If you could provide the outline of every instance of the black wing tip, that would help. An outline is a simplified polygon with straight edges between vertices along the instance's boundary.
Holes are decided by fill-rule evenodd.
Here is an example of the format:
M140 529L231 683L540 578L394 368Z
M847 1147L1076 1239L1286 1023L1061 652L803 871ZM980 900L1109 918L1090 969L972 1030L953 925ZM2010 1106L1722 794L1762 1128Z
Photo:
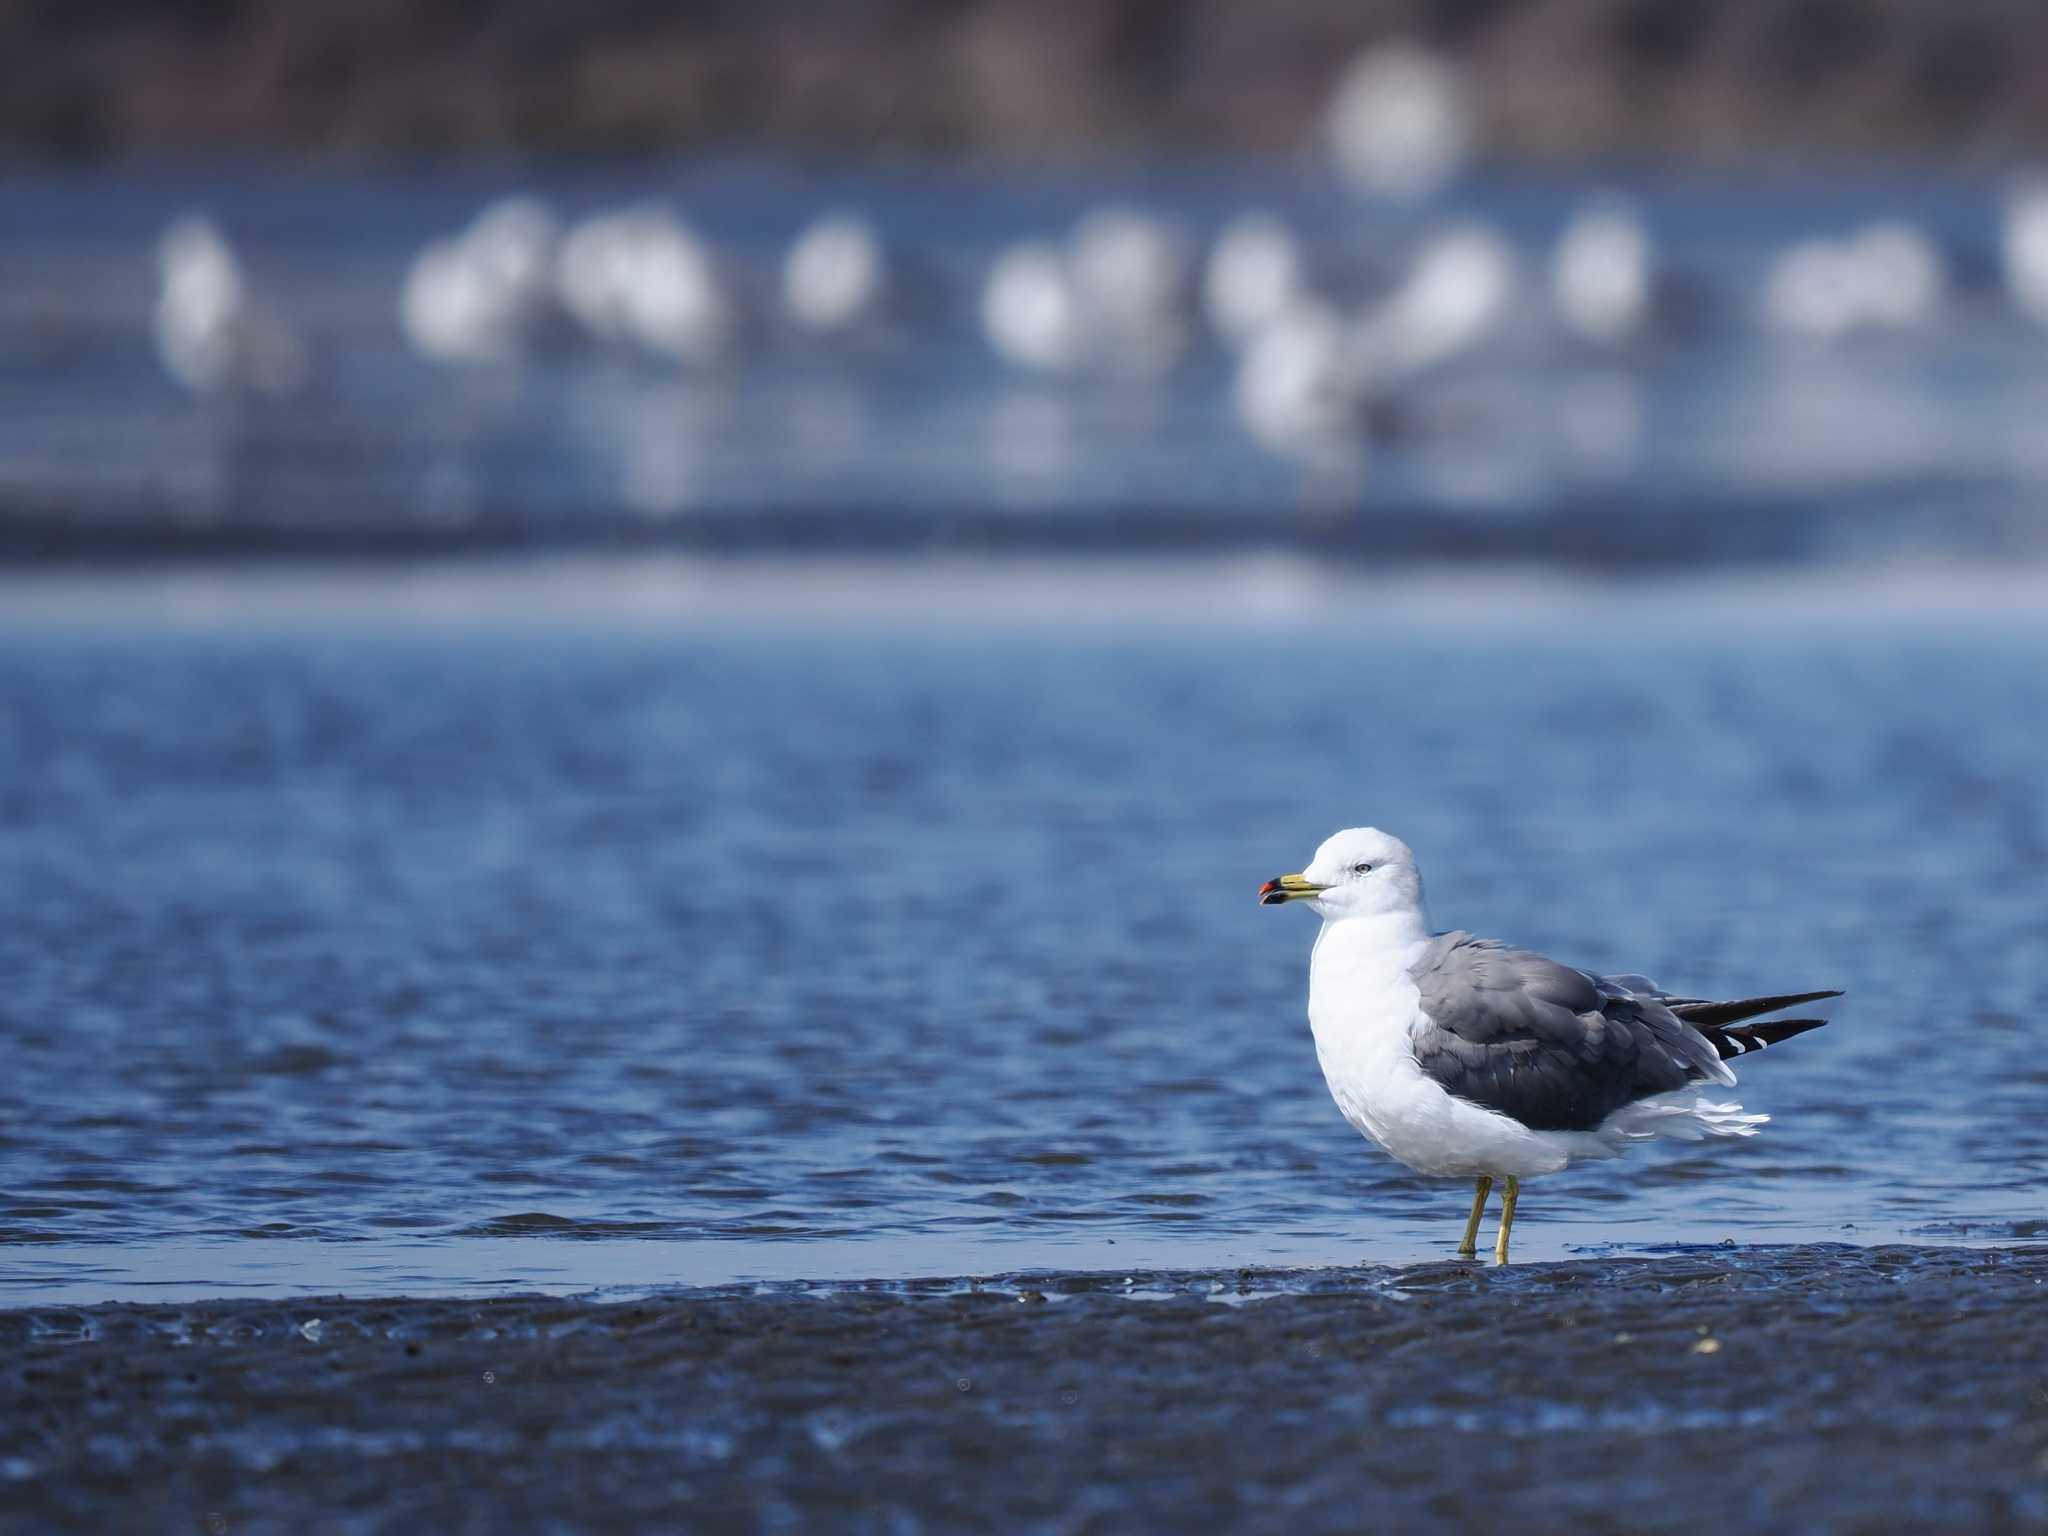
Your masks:
M1741 1024L1723 1028L1710 1027L1703 1032L1723 1060L1757 1051L1826 1025L1830 1020L1817 1017L1807 1017Z
M1757 1003L1774 1002L1779 1008L1799 1005L1809 1002L1837 998L1846 994L1843 989L1822 989L1807 992L1755 998L1744 1001Z
M1772 995L1727 1000L1683 999L1669 1001L1665 1004L1676 1016L1700 1028L1723 1027L1795 1006L1841 997L1846 994L1837 988L1800 993Z

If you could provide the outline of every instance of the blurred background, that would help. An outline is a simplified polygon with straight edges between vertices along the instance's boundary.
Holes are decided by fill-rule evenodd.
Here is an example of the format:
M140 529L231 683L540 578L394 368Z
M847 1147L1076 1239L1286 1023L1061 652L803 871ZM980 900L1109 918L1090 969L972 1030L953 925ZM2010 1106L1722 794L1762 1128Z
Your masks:
M1845 1021L1745 1072L1745 1097L1779 1121L1755 1143L1655 1150L1532 1192L1516 1239L1532 1257L1682 1239L1979 1241L2039 1234L2048 1155L2038 1060L2048 658L2048 20L2014 0L1147 0L558 5L531 0L0 0L0 1001L0 1284L75 1301L148 1284L396 1291L1076 1266L1413 1258L1446 1252L1463 1205L1364 1148L1327 1102L1300 1014L1308 927L1252 898L1339 826L1377 822L1416 844L1439 918L1705 995L1847 986ZM1934 1033L1989 1071L1899 1071Z
M2048 187L2028 167L2048 145L2048 28L2005 0L1731 0L1308 0L1260 9L1154 0L726 5L454 3L3 3L0 49L0 556L644 543L695 551L1284 549L1342 558L1639 564L2039 556L2048 317Z

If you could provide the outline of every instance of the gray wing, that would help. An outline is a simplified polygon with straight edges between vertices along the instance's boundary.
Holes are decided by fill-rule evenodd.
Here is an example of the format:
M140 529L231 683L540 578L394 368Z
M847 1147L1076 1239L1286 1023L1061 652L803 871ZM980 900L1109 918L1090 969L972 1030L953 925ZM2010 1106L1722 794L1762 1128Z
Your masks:
M1639 993L1627 984L1643 978L1604 978L1459 931L1436 937L1413 970L1425 1019L1413 1032L1416 1057L1423 1071L1449 1092L1540 1130L1591 1131L1629 1102L1705 1080L1733 1082L1715 1047L1704 1035L1671 1012L1649 987Z

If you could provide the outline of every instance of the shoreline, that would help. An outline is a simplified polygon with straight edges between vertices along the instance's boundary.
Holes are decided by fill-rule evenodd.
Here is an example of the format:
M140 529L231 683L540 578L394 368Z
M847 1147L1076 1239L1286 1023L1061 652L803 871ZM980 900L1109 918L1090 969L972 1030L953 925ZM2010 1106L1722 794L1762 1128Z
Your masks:
M1274 553L1163 557L781 556L534 554L387 563L314 556L90 566L0 567L0 627L230 629L237 626L309 628L370 622L428 629L558 626L634 630L690 627L915 630L966 626L1048 628L1084 635L1140 628L1294 629L1328 622L1363 631L1399 626L1445 632L1575 625L1592 599L1606 610L1655 615L1660 624L1718 624L1735 619L1778 627L1888 628L1903 619L1930 626L2048 628L2048 565L1955 560L1721 568L1625 574L1511 563L1348 565Z
M1725 1518L1753 1528L2011 1528L2048 1517L2048 1250L1804 1246L1550 1264L1051 1276L810 1288L741 1286L638 1301L315 1299L0 1311L0 1342L19 1364L0 1400L0 1486L21 1529L223 1520L225 1530L572 1525L749 1529L796 1520L857 1528L1067 1529L1206 1521L1328 1529L1489 1525L1680 1531Z
M1452 1261L1452 1235L1439 1220L1419 1220L1364 1236L1312 1232L1238 1234L1041 1232L1009 1238L939 1234L753 1240L632 1233L536 1213L488 1222L489 1233L416 1234L383 1240L314 1237L14 1240L0 1250L0 1314L117 1306L295 1305L318 1297L347 1301L395 1297L449 1303L538 1297L594 1305L747 1292L921 1291L1051 1283L1085 1291L1132 1273L1254 1276L1262 1295L1311 1287L1324 1279L1370 1272L1395 1277ZM1815 1251L1901 1251L1925 1256L2020 1251L2048 1237L2048 1222L2023 1220L1910 1227L1887 1223L1845 1228L1839 1237L1793 1221L1776 1230L1747 1223L1742 1241L1705 1223L1658 1234L1612 1217L1552 1216L1523 1233L1515 1265L1635 1265Z

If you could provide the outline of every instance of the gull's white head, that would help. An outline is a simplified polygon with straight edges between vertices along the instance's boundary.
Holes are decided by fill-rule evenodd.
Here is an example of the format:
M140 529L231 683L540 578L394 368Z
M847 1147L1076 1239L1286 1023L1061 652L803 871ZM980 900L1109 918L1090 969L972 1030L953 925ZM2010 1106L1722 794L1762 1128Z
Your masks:
M1260 903L1269 905L1305 901L1326 921L1391 914L1421 914L1423 903L1422 883L1412 850L1398 838L1374 828L1352 828L1335 834L1322 843L1306 870L1269 880L1260 890Z

